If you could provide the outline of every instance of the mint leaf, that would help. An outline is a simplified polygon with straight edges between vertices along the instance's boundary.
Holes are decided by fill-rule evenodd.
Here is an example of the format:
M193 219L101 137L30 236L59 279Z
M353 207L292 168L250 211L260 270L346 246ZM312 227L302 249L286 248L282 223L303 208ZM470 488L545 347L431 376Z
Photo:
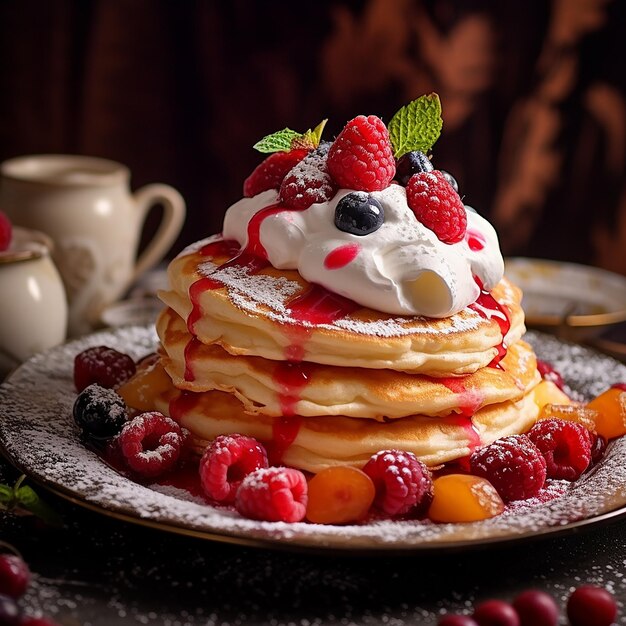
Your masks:
M284 129L266 136L254 145L253 148L263 153L270 153L284 151L290 151L293 139L301 136L301 134L288 128Z
M439 97L435 92L430 94L422 96L403 107L393 116L388 125L388 129L392 146L394 150L394 156L398 158L411 151L420 151L426 154L433 146L440 134L443 123L441 116L441 105Z
M9 486L4 484L0 484L0 505L7 505L11 503L13 499L14 493L13 488Z
M39 497L31 487L27 486L23 486L16 490L15 495L18 504L22 506L27 509L32 505L37 503L39 501Z
M33 489L28 486L23 486L17 490L16 494L19 506L36 516L51 526L61 526L62 522L61 518L55 511L39 498Z

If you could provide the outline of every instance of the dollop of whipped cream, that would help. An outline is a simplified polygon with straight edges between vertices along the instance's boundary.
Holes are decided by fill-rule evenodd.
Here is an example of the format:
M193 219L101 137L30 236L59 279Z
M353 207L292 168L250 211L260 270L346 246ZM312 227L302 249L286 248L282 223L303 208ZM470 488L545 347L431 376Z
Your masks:
M385 313L440 318L451 316L476 301L481 291L476 279L489 291L503 278L504 266L496 232L489 222L467 206L467 232L464 240L454 244L440 242L434 232L419 222L407 203L405 187L393 184L383 190L369 193L384 206L384 223L376 232L360 236L341 231L335 225L335 209L339 201L353 190L340 189L330 201L313 204L305 210L287 209L267 214L260 225L259 239L267 254L268 261L277 269L297 270L303 278L365 306ZM243 198L228 209L224 219L223 238L236 240L243 248L248 242L248 225L252 217L264 208L279 202L277 190L269 190L250 198Z

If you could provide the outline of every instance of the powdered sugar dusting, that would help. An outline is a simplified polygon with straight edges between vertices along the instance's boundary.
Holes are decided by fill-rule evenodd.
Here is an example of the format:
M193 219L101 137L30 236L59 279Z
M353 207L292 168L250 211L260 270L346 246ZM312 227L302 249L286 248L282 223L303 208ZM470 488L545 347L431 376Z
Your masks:
M221 268L208 259L197 267L201 275L218 281L227 287L230 299L239 309L252 313L258 313L262 310L267 317L279 323L293 324L297 322L291 317L288 302L302 290L300 284L283 276L277 277L260 273L250 274L247 267L234 265ZM296 324L309 327L339 329L362 335L381 337L395 337L411 335L435 334L436 335L462 333L476 330L485 320L473 309L468 308L463 311L463 315L456 315L448 319L446 325L433 325L431 319L418 316L414 317L399 317L387 319L361 320L349 315L335 320L331 323L314 323L299 319Z
M574 484L560 482L549 485L537 500L511 504L504 514L490 520L469 524L434 524L430 522L381 520L354 526L323 526L304 523L259 522L241 518L236 512L205 505L185 492L171 488L154 489L135 483L120 475L82 445L70 415L75 395L71 376L73 356L89 346L105 344L138 358L154 351L156 339L153 329L135 327L97 334L52 350L36 357L20 368L0 389L0 440L10 459L35 479L93 505L172 528L181 528L254 540L320 548L376 550L409 550L497 540L550 532L576 522L619 509L626 503L626 440L622 438L611 444L603 461ZM527 338L535 345L540 357L554 364L578 393L588 397L593 389L600 391L615 382L626 380L626 366L581 347L561 343L550 337L528 333Z

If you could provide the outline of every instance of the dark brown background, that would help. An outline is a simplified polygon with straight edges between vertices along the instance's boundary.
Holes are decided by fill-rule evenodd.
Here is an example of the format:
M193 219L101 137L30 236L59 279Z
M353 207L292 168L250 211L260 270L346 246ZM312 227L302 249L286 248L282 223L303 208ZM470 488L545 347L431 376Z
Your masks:
M467 202L489 216L499 230L504 252L588 262L626 273L626 70L626 3L615 0L377 0L341 2L118 0L5 0L0 3L0 155L2 159L26 153L66 152L108 157L130 165L134 187L157 180L175 185L186 198L189 213L186 226L172 253L197 238L219 230L225 208L240 197L242 181L262 157L250 147L265 134L286 126L303 131L330 117L325 136L330 140L348 119L360 113L380 115L385 121L408 100L435 89L440 94L444 109L444 134L434 148L435 164L455 174Z

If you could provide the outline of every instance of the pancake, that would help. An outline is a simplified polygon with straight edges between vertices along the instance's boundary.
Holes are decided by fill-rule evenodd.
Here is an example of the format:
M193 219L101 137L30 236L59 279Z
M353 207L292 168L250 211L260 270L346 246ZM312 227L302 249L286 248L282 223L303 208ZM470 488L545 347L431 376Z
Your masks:
M148 369L140 369L132 382L122 387L120 393L131 407L135 398L150 398L150 407L142 404L141 410L155 409L170 416L191 432L197 452L201 454L208 442L221 434L238 433L254 437L266 445L273 461L315 473L334 465L349 465L361 468L376 451L393 448L411 451L430 467L466 456L479 446L488 444L501 437L527 431L537 419L539 407L535 400L562 402L563 394L551 383L542 382L518 400L494 404L479 410L470 418L457 415L438 417L415 415L396 420L382 422L338 416L280 418L246 412L243 405L233 394L217 391L196 393L178 390L171 382L158 362Z
M350 300L307 282L295 271L275 269L260 258L239 253L237 243L214 236L188 247L167 267L170 289L159 293L162 300L186 321L191 331L204 345L217 344L233 355L251 355L277 361L298 360L336 366L407 371L435 376L446 376L472 373L492 362L503 342L508 346L517 342L525 331L520 290L505 279L476 303L447 318L437 319L418 316L394 316L360 306Z
M339 415L380 420L405 417L417 413L430 416L446 415L452 412L471 414L482 407L520 398L539 382L535 355L529 345L520 340L511 346L497 368L487 367L462 377L434 378L426 375L385 370L334 366L308 362L287 364L253 356L233 356L218 344L205 345L191 335L182 319L174 310L167 308L160 315L156 325L162 348L160 360L177 388L197 392L218 390L234 394L243 404L245 412L276 416L291 412L303 416Z

